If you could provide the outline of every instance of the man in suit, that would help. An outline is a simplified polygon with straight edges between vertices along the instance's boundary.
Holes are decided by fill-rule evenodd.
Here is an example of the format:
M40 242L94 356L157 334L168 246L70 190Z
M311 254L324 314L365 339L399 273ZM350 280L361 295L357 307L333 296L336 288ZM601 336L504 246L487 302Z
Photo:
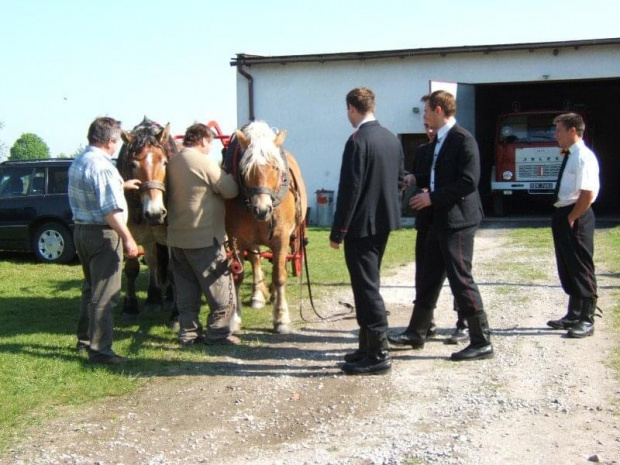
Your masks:
M430 174L434 156L434 147L435 131L425 123L425 131L429 141L421 145L417 148L409 173L405 170L404 187L408 192L404 199L409 200L407 196L412 188L414 194L428 189L430 184ZM415 246L415 283L416 293L419 288L420 279L424 271L424 260L425 244L432 221L432 208L423 208L416 213L415 227L417 231ZM469 338L469 334L465 319L458 312L458 305L455 298L453 309L457 314L456 328L448 338L443 341L447 344L456 344ZM432 320L426 337L433 337L437 335L436 324Z
M433 148L434 158L432 163L429 190L413 197L410 201L410 206L416 210L432 208L432 226L425 243L425 271L421 277L410 322L405 332L389 337L390 342L396 345L408 345L415 349L423 348L436 304L444 281L447 275L453 295L457 302L460 316L466 319L470 334L470 344L462 350L452 354L451 359L455 361L489 358L493 356L488 320L478 288L473 279L472 266L475 234L483 217L478 188L480 176L480 158L477 144L472 135L455 122L456 102L453 95L445 91L436 91L424 97L424 122L437 133Z
M360 327L358 350L345 356L345 363L341 369L348 374L376 374L388 371L391 367L387 339L388 324L384 301L380 293L380 267L390 232L400 226L400 206L399 195L402 184L404 160L402 146L397 137L379 124L375 117L375 96L371 89L359 86L346 95L347 115L352 126L357 129L348 139L343 154L335 215L330 237L330 245L337 250L344 240L345 260L349 271L355 304L357 321Z

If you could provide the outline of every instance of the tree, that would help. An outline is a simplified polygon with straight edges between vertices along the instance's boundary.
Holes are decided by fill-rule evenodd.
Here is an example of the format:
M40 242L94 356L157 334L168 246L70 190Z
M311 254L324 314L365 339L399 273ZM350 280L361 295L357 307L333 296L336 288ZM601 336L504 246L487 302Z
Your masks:
M1 162L4 158L6 151L6 147L5 143L1 140L0 141L0 160ZM0 121L0 129L3 129L4 125L4 121Z
M50 158L50 153L49 148L45 142L38 135L31 133L26 133L21 135L11 148L10 153L9 160L39 159Z

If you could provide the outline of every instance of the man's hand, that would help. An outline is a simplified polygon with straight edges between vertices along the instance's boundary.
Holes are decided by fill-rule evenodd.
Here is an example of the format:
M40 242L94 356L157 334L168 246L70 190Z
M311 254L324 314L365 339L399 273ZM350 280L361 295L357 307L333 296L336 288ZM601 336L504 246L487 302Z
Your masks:
M335 249L339 249L340 247L340 243L335 242L330 240L330 244L331 248Z
M416 183L416 179L414 175L412 174L407 174L403 179L403 190L407 190L411 185L415 185Z
M432 205L430 194L427 190L423 192L418 194L412 197L409 201L409 205L412 209L416 210L420 210L428 207Z
M124 243L125 255L129 258L135 258L139 255L139 250L137 245L134 239L130 235L130 237L124 240L123 243Z
M139 190L141 185L141 181L138 179L130 179L132 180L128 180L123 183L123 189L126 190Z

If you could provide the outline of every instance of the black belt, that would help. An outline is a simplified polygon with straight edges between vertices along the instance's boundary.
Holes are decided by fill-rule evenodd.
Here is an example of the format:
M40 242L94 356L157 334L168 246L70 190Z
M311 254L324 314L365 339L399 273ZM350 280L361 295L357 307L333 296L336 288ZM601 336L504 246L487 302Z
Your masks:
M110 226L106 224L84 224L76 223L75 226L78 227L85 229L96 229L100 230L102 229L106 230L110 230L114 229Z

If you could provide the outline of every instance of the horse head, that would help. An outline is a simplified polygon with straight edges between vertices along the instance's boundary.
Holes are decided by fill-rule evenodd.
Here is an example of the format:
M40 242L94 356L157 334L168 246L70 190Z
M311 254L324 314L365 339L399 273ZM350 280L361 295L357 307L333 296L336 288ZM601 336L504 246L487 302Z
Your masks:
M142 182L139 191L130 195L138 198L138 202L128 202L130 207L137 211L132 212L132 220L138 224L143 217L151 225L163 225L167 214L164 195L166 190L165 180L166 176L166 166L169 159L175 151L171 146L169 141L170 125L162 126L146 118L130 132L122 131L121 136L125 144L122 149L119 159L121 173L124 179L138 179Z
M255 218L260 221L269 221L274 209L282 200L288 191L289 179L288 167L285 154L282 145L286 135L285 131L276 133L264 122L252 122L242 131L236 131L236 136L244 154L239 164L240 172L240 186L245 195L248 206Z

